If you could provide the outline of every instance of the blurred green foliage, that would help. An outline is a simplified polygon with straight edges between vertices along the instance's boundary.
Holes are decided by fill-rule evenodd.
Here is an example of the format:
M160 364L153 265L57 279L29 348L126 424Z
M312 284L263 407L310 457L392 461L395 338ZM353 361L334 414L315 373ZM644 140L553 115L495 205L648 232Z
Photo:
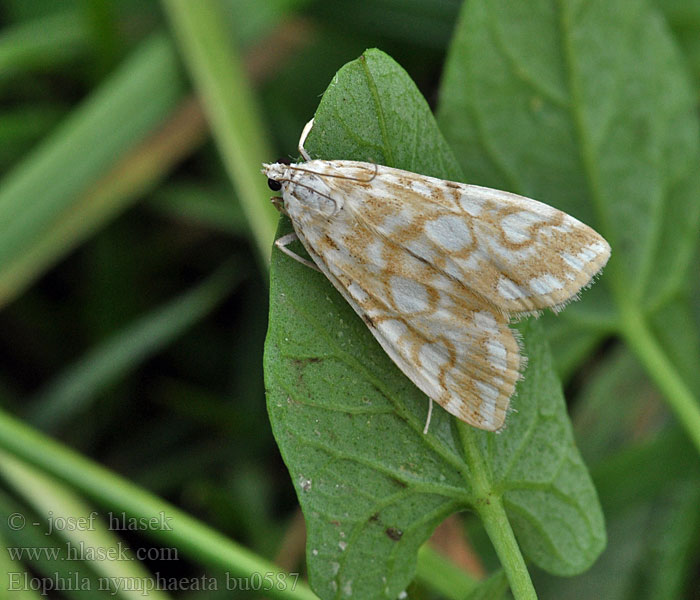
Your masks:
M462 3L457 0L263 0L204 0L194 3L123 0L0 0L0 544L0 587L7 590L12 572L40 577L77 570L94 584L100 577L211 576L224 583L226 572L242 577L275 561L288 571L306 573L295 492L270 430L263 386L262 357L268 314L268 254L276 221L257 162L295 154L299 134L337 70L372 46L382 49L406 70L433 109L439 106L438 89ZM592 301L603 309L587 315L584 301L571 320L544 321L557 367L564 379L577 445L591 472L606 519L609 546L590 571L571 579L533 572L540 598L689 599L698 596L700 471L698 451L651 381L649 368L612 334L606 303ZM662 227L653 240L655 255L669 257L630 282L648 312L647 325L667 360L698 399L698 269L675 269L697 246L697 237L680 239ZM700 10L695 0L675 0L650 7L642 0L617 0L610 19L644 10L670 55L639 57L656 77L658 103L672 108L680 92L666 81L667 69L685 68L697 102L700 79ZM412 597L502 597L505 582L481 522L467 514L464 520L470 546L491 578L475 587L475 575L437 567L435 554L419 553L418 580L408 589ZM185 519L175 533L107 531L44 534L50 517L128 510L137 515L158 514L158 501L149 491L209 526ZM180 548L179 560L151 559L118 565L88 559L69 563L7 553L19 546L65 549L68 540L94 547ZM684 167L671 142L661 154L672 163L667 190L690 198L653 215L661 222L696 224L697 190L678 189L672 166ZM302 582L296 589L165 591L162 598L312 597ZM444 133L466 174L487 173L478 183L495 184L500 174L484 168L488 152L476 146L460 147L461 128ZM490 140L511 148L507 119L494 118ZM487 56L489 28L459 40ZM618 150L605 156L606 176L612 179L625 154ZM66 592L56 598L108 598L111 590ZM7 516L17 513L42 526L12 529ZM615 33L592 40L616 55ZM467 118L441 107L440 126ZM613 214L615 232L625 239L625 215ZM609 125L612 133L631 132L623 119ZM489 82L494 73L486 59L479 76ZM607 32L605 21L592 21L591 31ZM68 454L49 440L55 438L78 453ZM22 598L40 598L38 591L24 590ZM222 536L238 541L243 549L228 545ZM467 104L477 108L483 99L470 97ZM625 243L647 247L638 236ZM575 16L588 17L584 1ZM605 64L595 72L605 84ZM634 72L625 85L636 91ZM523 184L529 192L540 180ZM686 126L680 134L698 136Z

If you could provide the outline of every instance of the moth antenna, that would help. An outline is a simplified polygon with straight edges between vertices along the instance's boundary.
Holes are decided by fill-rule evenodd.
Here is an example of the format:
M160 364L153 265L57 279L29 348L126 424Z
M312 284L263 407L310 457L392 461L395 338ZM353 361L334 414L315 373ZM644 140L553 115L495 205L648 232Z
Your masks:
M273 180L277 183L285 182L292 183L296 186L303 187L316 194L329 200L333 203L336 208L335 210L338 211L338 205L336 200L332 197L319 191L311 186L295 181L289 178L282 178Z
M314 174L320 176L332 177L354 181L361 183L371 183L378 174L378 165L375 164L375 171L369 179L361 179L347 176L321 173L303 168L295 165L291 165L291 168L299 170L310 174ZM298 150L301 155L307 162L311 161L311 157L305 150L304 145L309 134L314 124L314 118L313 118L307 122L302 131L298 144Z
M377 177L378 173L378 165L375 163L373 163L374 168L374 172L369 179L363 179L349 176L345 175L324 173L304 168L297 165L290 165L290 168L307 173L316 175L320 177L328 177L348 180L353 181L360 183L370 183Z
M338 160L312 160L304 145L315 123L313 118L304 126L297 149L306 161L286 166L263 164L270 188L282 192L282 198L274 201L277 208L286 209L295 231L274 243L285 254L323 273L367 325L372 334L394 363L429 398L423 433L428 434L435 402L459 420L486 431L502 431L526 363L518 331L509 328L510 318L535 314L546 308L560 309L590 283L610 257L610 246L600 235L571 216L522 196L444 180L373 163ZM296 234L314 261L297 255L287 246ZM348 184L332 184L324 178L346 179ZM377 201L385 195L391 189L392 202ZM410 419L419 435L421 422ZM533 224L544 233L535 235Z
M314 122L314 117L311 120L307 122L302 131L299 141L298 146L298 150L301 155L306 161L310 161L311 159L309 155L304 148L304 144L313 126Z

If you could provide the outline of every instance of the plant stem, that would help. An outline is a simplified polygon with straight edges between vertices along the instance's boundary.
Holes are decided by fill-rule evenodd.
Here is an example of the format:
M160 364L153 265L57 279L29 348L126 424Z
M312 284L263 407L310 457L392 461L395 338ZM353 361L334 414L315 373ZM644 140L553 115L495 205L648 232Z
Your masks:
M528 570L505 511L501 497L492 495L484 497L477 510L507 576L515 600L529 600L537 598Z
M471 481L474 495L473 504L483 523L508 579L515 600L536 600L537 596L526 565L507 516L500 494L494 493L490 480L488 469L478 446L476 436L481 434L465 423L459 421L458 426L462 443L470 469Z
M35 278L73 246L95 232L98 227L140 196L148 185L164 173L202 138L203 125L189 119L169 121L170 130L162 130L167 119L177 115L184 97L184 86L172 44L162 34L154 34L143 42L106 81L3 177L0 195L0 303L4 304L16 297ZM0 72L2 68L2 43L0 43Z
M260 173L261 165L272 156L264 138L262 120L237 47L232 40L232 31L226 27L227 18L220 0L201 0L195 3L188 0L163 0L163 6L175 32L181 52L201 98L224 164L250 225L263 265L267 268L279 216L270 202L265 180Z
M177 547L183 554L200 563L213 568L223 569L235 577L248 577L271 574L274 579L279 573L286 585L274 586L264 592L269 596L294 600L313 600L317 598L306 584L294 578L266 559L231 540L144 489L139 487L45 436L4 412L0 410L0 449L58 478L101 505L116 513L124 512L126 516L144 519L167 519L168 527L143 530L144 535L148 535L169 547Z
M655 338L641 312L634 307L621 302L620 308L621 320L621 333L629 346L637 356L647 372L665 396L668 403L700 453L700 405L679 374Z
M458 600L469 596L477 588L480 583L448 560L426 543L419 549L416 574L416 578L428 587L438 592L449 600Z

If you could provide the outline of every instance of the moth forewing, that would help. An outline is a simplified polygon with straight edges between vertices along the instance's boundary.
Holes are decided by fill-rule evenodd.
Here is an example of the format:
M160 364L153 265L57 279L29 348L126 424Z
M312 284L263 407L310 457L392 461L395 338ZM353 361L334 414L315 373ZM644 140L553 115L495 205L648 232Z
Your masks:
M354 161L310 160L302 164L264 164L264 173L282 192L284 209L309 256L360 316L391 359L422 391L452 414L474 426L488 430L501 429L523 363L515 334L508 326L509 317L550 308L558 309L577 295L603 267L610 255L609 245L599 234L574 218L547 205L515 194L433 178L389 167Z
M575 298L578 293L607 262L610 251L608 244L599 234L573 217L542 203L517 195L481 187L451 182L382 167L365 200L349 207L374 230L376 237L393 238L402 249L434 264L444 275L457 280L484 301L509 314L533 313L546 308L556 308ZM401 208L387 217L392 203L386 204L386 198L398 199Z

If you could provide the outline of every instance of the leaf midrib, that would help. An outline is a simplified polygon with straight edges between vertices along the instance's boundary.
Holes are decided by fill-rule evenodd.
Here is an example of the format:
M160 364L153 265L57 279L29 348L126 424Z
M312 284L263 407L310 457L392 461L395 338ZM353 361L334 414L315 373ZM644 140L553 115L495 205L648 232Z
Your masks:
M380 134L383 142L384 154L388 166L394 167L395 163L392 148L389 142L389 137L387 129L385 117L376 84L369 68L367 53L365 53L359 59L364 71L368 86L374 102L380 129Z

